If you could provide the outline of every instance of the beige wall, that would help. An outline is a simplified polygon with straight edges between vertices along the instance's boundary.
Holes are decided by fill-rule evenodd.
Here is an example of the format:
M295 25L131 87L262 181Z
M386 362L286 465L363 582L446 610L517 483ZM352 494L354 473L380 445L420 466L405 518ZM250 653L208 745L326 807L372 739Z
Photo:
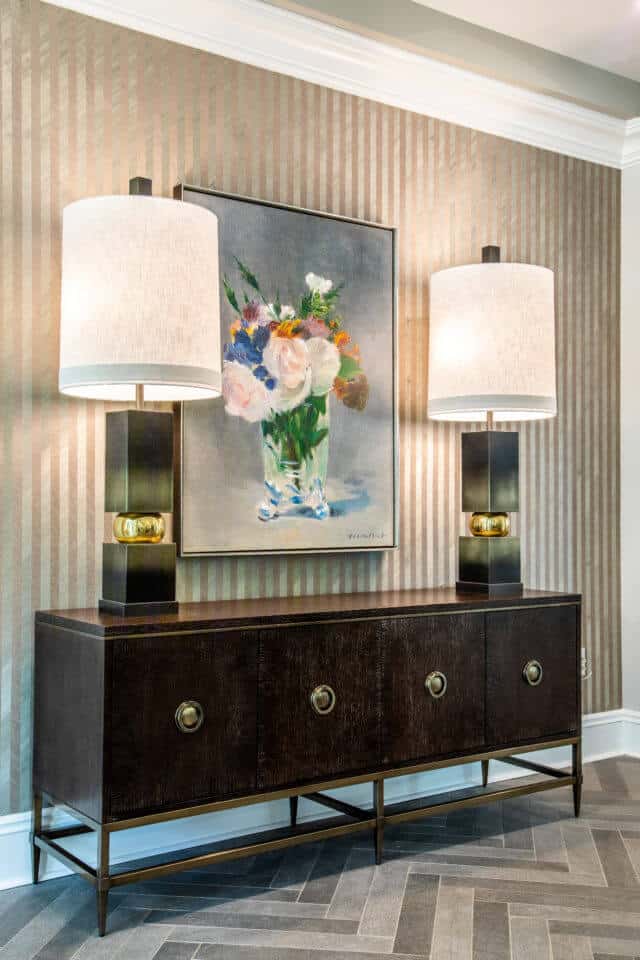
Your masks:
M528 585L585 591L584 639L594 658L594 675L584 699L587 712L620 705L618 494L618 302L620 177L616 171L480 134L154 39L31 0L6 0L0 5L1 233L1 390L2 482L0 492L0 814L29 806L32 616L35 608L85 605L96 601L103 522L103 408L98 404L59 397L56 389L61 208L71 200L94 193L126 192L130 175L151 175L156 192L168 195L177 179L400 225L399 311L401 548L396 553L326 558L202 560L179 563L179 590L181 599L421 586L453 582L455 575L455 543L461 522L458 499L459 427L426 420L428 276L434 269L478 259L484 242L501 243L505 258L543 263L557 271L559 418L521 428L523 506L521 520L525 574Z

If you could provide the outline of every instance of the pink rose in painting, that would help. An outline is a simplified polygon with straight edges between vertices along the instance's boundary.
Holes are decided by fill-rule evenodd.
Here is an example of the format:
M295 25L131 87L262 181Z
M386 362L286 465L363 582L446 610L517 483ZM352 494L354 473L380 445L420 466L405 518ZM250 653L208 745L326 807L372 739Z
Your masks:
M222 391L226 412L234 416L238 416L250 422L255 422L268 418L271 414L271 402L269 392L264 383L257 379L248 367L236 361L226 361L223 366Z
M323 320L312 315L306 318L303 322L303 329L309 337L316 337L326 339L329 335L330 331L329 329Z
M271 375L287 390L294 390L305 382L310 364L306 342L298 338L281 337L272 335L263 353L263 363Z
M271 401L274 411L278 413L287 412L293 410L306 400L311 391L312 370L309 366L306 371L304 380L295 388L288 389L280 382L271 393Z

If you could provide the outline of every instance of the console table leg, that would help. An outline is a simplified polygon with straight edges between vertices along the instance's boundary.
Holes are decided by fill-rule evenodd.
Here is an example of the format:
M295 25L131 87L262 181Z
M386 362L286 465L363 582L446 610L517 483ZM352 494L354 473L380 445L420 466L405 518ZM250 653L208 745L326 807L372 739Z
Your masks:
M489 762L491 762L487 759L481 761L482 771L482 783L483 787L486 787L488 783L489 771Z
M582 759L581 740L577 743L572 745L572 775L576 778L576 782L573 786L574 812L576 818L580 816L582 783Z
M291 826L295 826L297 823L298 806L299 798L298 796L292 796L289 798L290 810L290 816Z
M374 806L376 819L375 838L375 862L378 866L382 861L384 837L384 780L381 779L374 782L373 786L374 800Z
M109 875L109 846L110 836L108 831L102 826L98 832L97 871L97 910L98 932L100 937L105 936L106 930L109 889L108 885Z
M32 854L32 880L33 884L37 884L39 879L39 874L41 851L35 842L35 838L41 833L42 824L43 799L41 794L34 792L33 799L32 832L31 836Z
M100 937L104 937L106 933L106 929L108 906L108 890L97 889L96 893L97 897L97 918L98 932Z

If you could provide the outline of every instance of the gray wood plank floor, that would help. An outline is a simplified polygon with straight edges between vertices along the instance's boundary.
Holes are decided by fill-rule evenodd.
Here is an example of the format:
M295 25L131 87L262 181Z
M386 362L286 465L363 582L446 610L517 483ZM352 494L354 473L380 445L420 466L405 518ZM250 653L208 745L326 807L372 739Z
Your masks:
M111 893L108 936L97 938L93 890L76 876L0 893L0 960L361 960L381 960L381 956L438 960L613 960L640 956L640 760L623 757L586 765L582 818L573 819L571 790L560 790L388 829L384 864L376 868L369 839L361 834L118 889Z

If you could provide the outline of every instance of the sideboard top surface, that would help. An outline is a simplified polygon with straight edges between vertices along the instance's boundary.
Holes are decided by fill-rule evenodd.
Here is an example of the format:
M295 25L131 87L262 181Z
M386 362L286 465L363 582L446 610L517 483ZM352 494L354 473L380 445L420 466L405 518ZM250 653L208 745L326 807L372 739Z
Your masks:
M36 623L55 625L102 637L142 634L176 632L249 626L267 626L314 621L356 619L468 611L581 602L580 594L525 590L519 594L489 597L485 594L459 593L453 588L444 587L431 589L320 595L316 596L267 598L181 604L177 613L148 617L124 617L102 612L95 608L68 610L41 611L36 613Z

